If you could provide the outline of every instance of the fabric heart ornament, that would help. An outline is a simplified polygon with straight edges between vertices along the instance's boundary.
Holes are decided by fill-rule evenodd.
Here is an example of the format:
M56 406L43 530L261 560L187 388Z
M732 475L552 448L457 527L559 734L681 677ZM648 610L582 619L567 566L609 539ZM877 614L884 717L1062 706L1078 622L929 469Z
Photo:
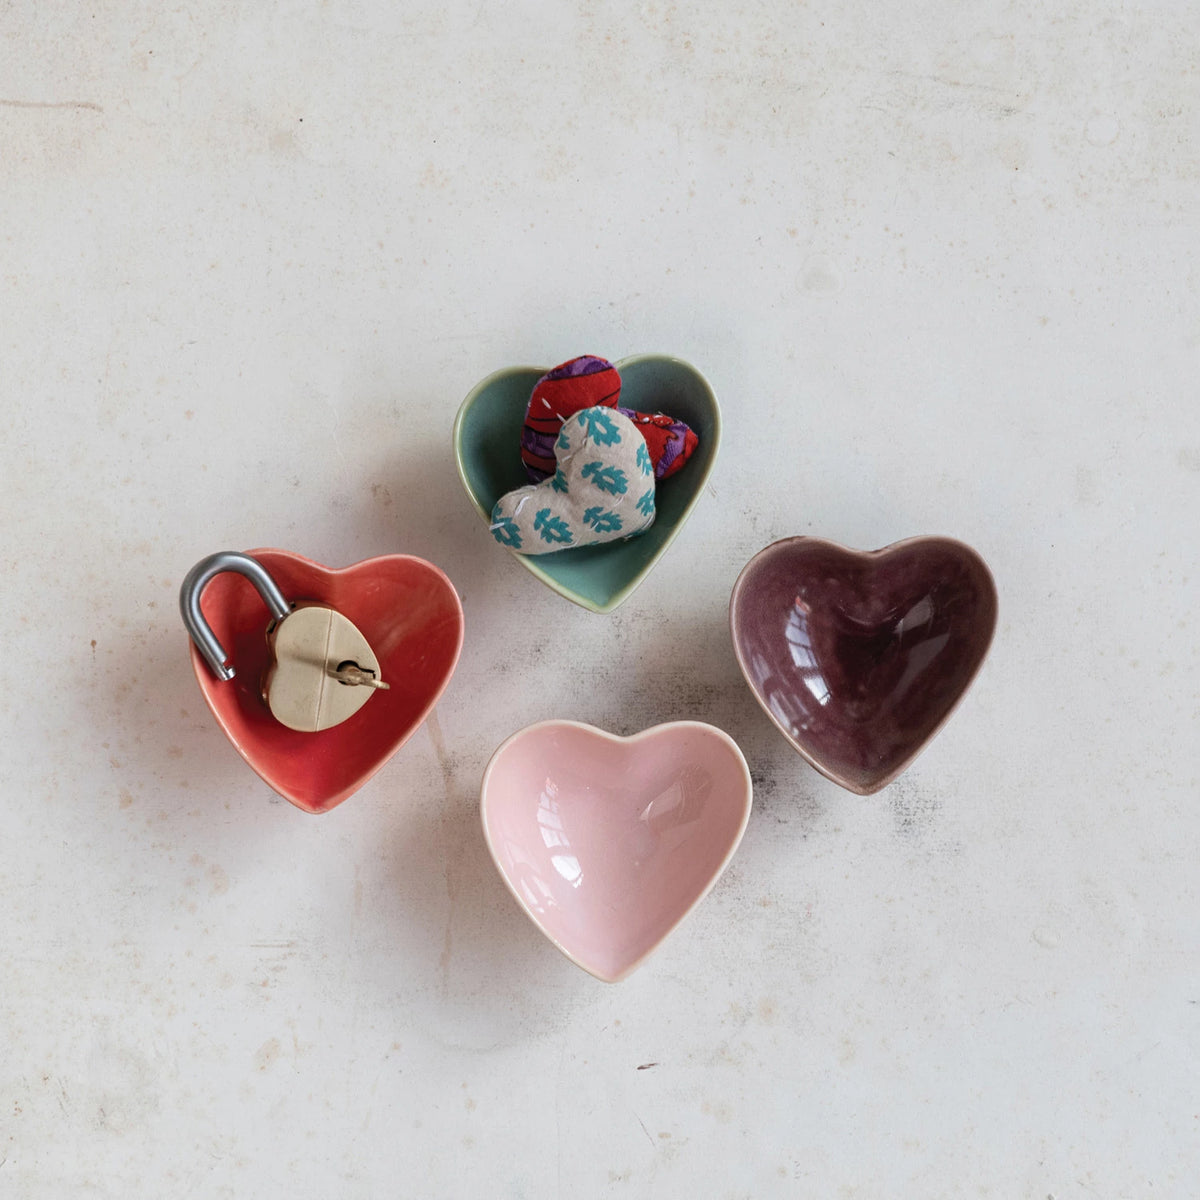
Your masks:
M698 436L686 423L663 413L648 414L620 406L621 377L613 364L598 356L584 355L559 365L540 377L535 384L527 409L521 437L521 458L530 479L540 483L556 470L554 445L561 427L566 420L585 408L597 406L615 408L636 425L646 441L656 480L668 478L684 466L698 445Z
M272 789L306 812L321 813L335 807L365 783L419 728L448 684L458 660L464 637L463 610L452 583L437 567L417 557L402 555L379 556L342 569L331 569L285 550L263 549L247 552L262 564L290 603L310 601L333 608L354 623L370 646L391 689L374 693L369 703L342 724L317 732L298 732L278 722L268 709L260 691L271 659L265 634L270 617L253 585L243 576L226 571L207 584L201 599L202 612L238 672L231 681L217 680L194 643L190 642L193 667L206 703L237 751Z
M606 983L626 977L649 956L707 894L733 856L746 827L752 805L752 783L745 760L732 737L713 726L688 720L661 725L624 738L584 724L555 720L527 727L505 741L487 764L481 787L481 820L488 847L503 880L532 921L573 962Z
M521 458L531 481L539 482L553 474L556 468L555 442L565 421L586 408L599 407L615 408L621 389L620 376L613 364L598 356L584 355L561 364L542 375L535 384L527 408L521 439Z
M795 749L821 773L856 794L872 794L896 778L915 758L946 721L979 670L993 637L997 616L997 590L986 564L972 548L948 538L920 536L868 554L809 537L793 537L770 545L748 562L735 584L729 609L735 653L754 696Z
M631 421L612 408L597 406L579 411L562 425L554 444L556 472L544 482L514 490L501 497L492 510L490 530L499 543L522 554L538 555L626 539L647 530L655 520L655 483L647 444Z
M647 414L618 406L618 410L635 424L647 444L656 479L661 480L668 478L681 469L690 459L698 444L698 435L683 422L663 413Z

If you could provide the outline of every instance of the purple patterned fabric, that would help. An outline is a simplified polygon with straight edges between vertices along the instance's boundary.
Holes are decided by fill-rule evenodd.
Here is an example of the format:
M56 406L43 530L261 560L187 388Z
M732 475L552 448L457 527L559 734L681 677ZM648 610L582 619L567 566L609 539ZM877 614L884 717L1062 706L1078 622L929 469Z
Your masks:
M548 372L541 378L545 380L555 380L583 376L611 369L612 364L604 359L596 356L584 355L564 363Z
M632 420L646 438L654 461L654 472L656 480L664 478L683 465L694 447L697 439L689 426L683 422L659 412L649 416L617 405L617 410Z
M554 446L558 435L542 434L525 425L522 430L521 449L536 457L546 459L554 459ZM524 464L528 478L535 483L548 478L550 473L544 471L526 460Z

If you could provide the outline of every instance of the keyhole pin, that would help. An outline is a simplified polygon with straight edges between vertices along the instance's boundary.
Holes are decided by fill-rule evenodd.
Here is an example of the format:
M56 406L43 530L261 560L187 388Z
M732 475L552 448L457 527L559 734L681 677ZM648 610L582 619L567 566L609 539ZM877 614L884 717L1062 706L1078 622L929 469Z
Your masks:
M373 689L386 690L390 689L390 684L378 678L373 671L367 670L352 662L343 662L332 673L333 677L343 684L353 686L365 686Z

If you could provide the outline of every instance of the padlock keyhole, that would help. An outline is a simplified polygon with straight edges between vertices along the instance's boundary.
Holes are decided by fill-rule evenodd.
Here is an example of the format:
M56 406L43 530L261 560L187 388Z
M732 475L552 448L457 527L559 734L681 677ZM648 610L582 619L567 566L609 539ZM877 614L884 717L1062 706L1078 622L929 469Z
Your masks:
M359 664L353 660L344 660L337 665L334 672L335 676L340 676L351 668L355 671L374 678L376 673L371 668L364 668ZM356 686L352 680L344 678L339 678L338 681L342 686Z

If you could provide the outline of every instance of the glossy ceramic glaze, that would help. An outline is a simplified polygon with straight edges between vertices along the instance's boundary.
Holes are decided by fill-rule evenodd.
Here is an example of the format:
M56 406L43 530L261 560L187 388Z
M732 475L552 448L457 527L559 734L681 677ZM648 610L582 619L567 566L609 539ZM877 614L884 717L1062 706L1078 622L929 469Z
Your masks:
M990 571L976 552L958 541L937 537L914 538L873 552L856 552L817 538L795 537L774 543L751 559L736 582L730 605L731 630L738 661L757 700L797 750L828 778L861 795L879 790L905 769L944 723L974 677L988 650L996 624L997 594Z
M598 613L611 612L633 592L672 542L696 504L716 460L721 436L720 410L715 395L703 376L691 365L667 356L641 355L616 362L622 381L620 405L648 413L664 411L689 425L699 435L699 445L684 469L656 485L656 521L649 531L629 540L534 557L514 555L529 571L567 599ZM526 407L534 385L548 367L516 367L498 371L476 386L462 404L454 426L454 447L460 478L480 517L487 524L496 501L507 492L529 484L519 454Z
M485 771L481 793L482 826L492 857L513 895L544 934L575 963L602 980L615 983L642 963L713 886L742 838L751 807L752 789L748 769L737 745L721 730L698 722L670 722L625 739L574 721L548 721L519 731L498 749Z
M448 683L457 662L463 641L463 613L453 585L439 569L419 558L400 555L382 556L337 571L285 551L266 549L247 552L265 566L289 602L314 601L338 610L356 625L374 650L390 689L376 692L362 709L338 726L316 733L296 732L275 721L263 702L260 689L269 658L265 632L270 618L255 588L239 574L216 575L204 591L200 607L227 651L238 674L230 682L217 681L193 644L191 660L205 700L239 753L270 787L302 809L314 813L328 811L361 787L419 727Z

